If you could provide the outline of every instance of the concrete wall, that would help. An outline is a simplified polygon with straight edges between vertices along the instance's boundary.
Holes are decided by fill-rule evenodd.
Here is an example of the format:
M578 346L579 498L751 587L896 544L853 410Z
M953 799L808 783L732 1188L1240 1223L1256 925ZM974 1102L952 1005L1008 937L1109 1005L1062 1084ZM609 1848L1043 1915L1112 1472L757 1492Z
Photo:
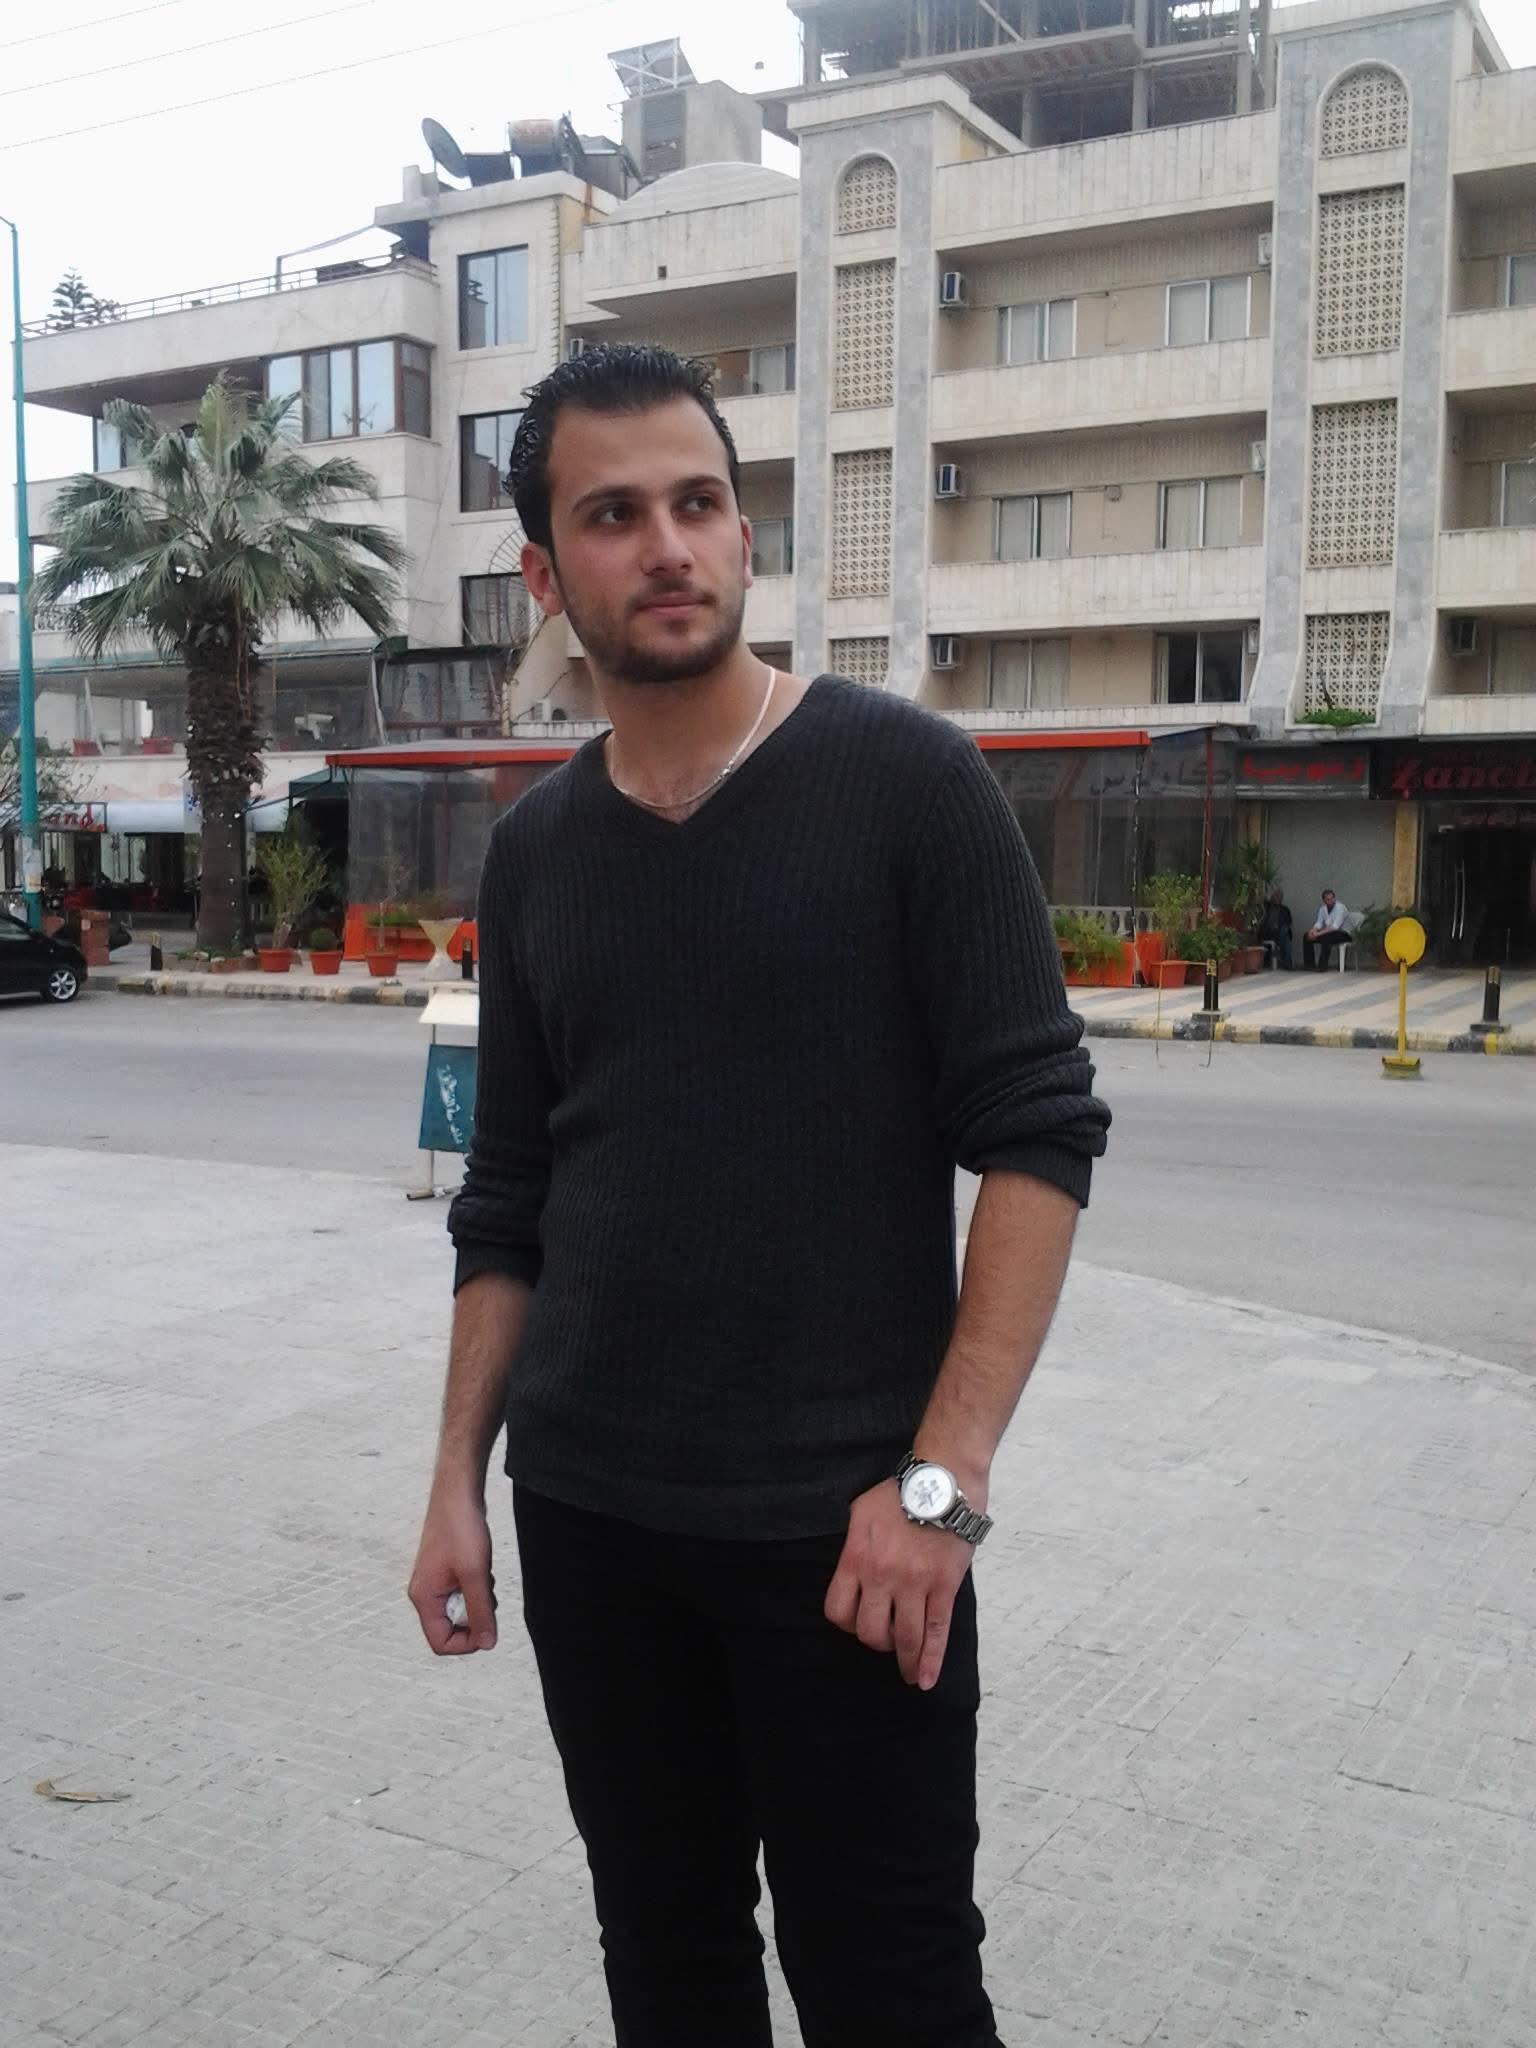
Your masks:
M1030 432L1091 431L1146 426L1149 421L1178 421L1254 415L1265 408L1270 390L1270 344L1262 339L1154 349L1126 356L1102 355L1033 365L956 371L933 379L933 427L937 438L992 438Z
M1268 805L1266 844L1280 866L1281 884L1293 913L1297 965L1301 960L1301 937L1310 924L1324 886L1332 886L1347 909L1359 911L1392 903L1392 863L1395 804L1339 800L1330 802L1278 802Z

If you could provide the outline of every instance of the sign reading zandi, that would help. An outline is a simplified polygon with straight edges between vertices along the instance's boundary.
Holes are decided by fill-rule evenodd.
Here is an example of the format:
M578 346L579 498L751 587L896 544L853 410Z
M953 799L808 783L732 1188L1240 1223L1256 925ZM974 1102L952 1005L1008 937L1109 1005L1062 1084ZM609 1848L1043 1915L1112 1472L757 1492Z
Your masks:
M1475 797L1536 801L1536 744L1517 744L1509 746L1425 746L1388 753L1384 773L1378 777L1378 794L1390 798L1412 800Z

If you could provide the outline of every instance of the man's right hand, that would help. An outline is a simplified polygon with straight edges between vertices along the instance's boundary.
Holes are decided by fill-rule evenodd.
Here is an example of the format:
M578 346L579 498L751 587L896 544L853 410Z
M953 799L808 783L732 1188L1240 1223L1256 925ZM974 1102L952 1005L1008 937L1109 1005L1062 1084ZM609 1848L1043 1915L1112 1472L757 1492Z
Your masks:
M436 1655L459 1655L495 1647L497 1636L491 1538L483 1500L470 1493L439 1495L435 1490L429 1501L408 1593L429 1646ZM466 1625L456 1628L447 1615L447 1600L455 1590L463 1593L466 1609Z

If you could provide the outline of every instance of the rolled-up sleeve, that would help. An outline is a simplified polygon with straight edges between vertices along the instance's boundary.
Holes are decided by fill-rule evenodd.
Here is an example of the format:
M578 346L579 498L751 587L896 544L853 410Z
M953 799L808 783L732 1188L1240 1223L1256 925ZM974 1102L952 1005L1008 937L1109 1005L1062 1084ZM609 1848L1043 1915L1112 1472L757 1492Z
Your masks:
M1044 893L1022 831L980 751L968 743L942 772L910 850L907 935L911 975L928 1024L936 1065L935 1114L956 1164L977 1174L993 1167L1020 1171L1053 1183L1086 1207L1094 1160L1105 1152L1110 1112L1093 1094L1093 1067L1080 1047L1082 1025L1069 1009Z
M497 1271L536 1286L541 1268L540 1222L549 1186L551 1151L549 1125L558 1090L537 1008L517 963L510 909L512 862L505 819L493 835L482 872L477 913L480 988L475 1117L463 1182L448 1211L448 1229L457 1252L454 1291L479 1272Z

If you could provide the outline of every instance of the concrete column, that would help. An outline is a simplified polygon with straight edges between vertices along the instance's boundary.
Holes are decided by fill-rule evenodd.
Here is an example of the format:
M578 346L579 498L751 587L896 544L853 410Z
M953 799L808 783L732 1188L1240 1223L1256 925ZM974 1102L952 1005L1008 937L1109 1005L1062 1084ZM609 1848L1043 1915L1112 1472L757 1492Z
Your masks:
M819 30L814 20L803 23L803 85L818 85L821 81L821 46Z
M1142 49L1150 48L1151 36L1150 13L1150 0L1134 0L1132 15L1132 23L1136 38Z
M1239 0L1238 25L1238 54L1235 111L1239 116L1252 112L1254 71L1251 43L1251 0Z
M1421 807L1416 803L1400 800L1394 807L1394 827L1391 898L1393 904L1412 906L1417 902L1420 843Z
M1144 66L1139 65L1133 74L1132 127L1134 131L1145 130L1148 125L1148 74Z

